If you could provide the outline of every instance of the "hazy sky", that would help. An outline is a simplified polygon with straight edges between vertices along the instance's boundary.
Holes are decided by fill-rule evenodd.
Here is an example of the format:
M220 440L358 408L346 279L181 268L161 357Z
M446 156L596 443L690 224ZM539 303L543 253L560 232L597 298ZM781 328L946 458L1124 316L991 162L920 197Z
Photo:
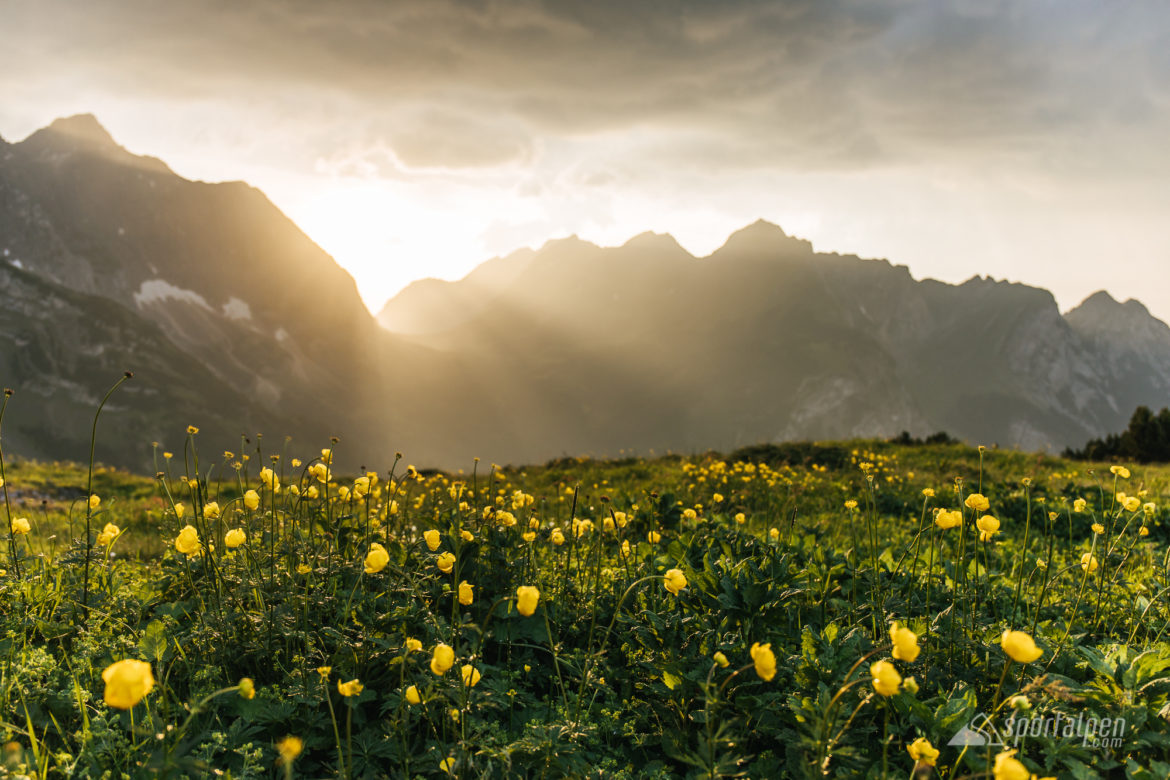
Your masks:
M1046 286L1067 309L1098 288L1143 300L1162 319L1170 315L1170 4L1119 0L1028 2L861 2L619 1L558 2L342 1L0 0L0 137L16 141L59 116L90 111L131 151L161 157L183 176L211 180L243 179L259 187L355 276L372 309L415 277L457 278L492 255L574 233L598 243L617 244L646 229L671 233L694 254L709 254L734 230L762 216L825 251L850 252L909 265L915 276L960 281L978 273Z

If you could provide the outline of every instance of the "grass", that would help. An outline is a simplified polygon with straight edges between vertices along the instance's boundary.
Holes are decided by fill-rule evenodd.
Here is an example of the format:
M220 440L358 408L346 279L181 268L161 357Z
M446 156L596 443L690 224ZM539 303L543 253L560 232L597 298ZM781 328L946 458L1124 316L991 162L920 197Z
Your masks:
M872 441L756 447L733 454L604 461L569 459L524 468L474 465L467 474L418 473L398 459L385 471L360 475L330 473L329 450L274 457L260 448L230 454L208 448L194 431L154 478L98 467L93 470L94 509L87 500L88 466L4 459L6 534L0 583L0 723L5 774L41 777L676 777L1013 777L1014 761L1039 776L1157 778L1170 776L1170 585L1165 504L1170 469L1141 466L1126 479L1103 465L958 445L907 446ZM946 744L981 712L997 726L1076 722L1075 736L1054 729L997 747ZM102 672L125 658L148 662L154 684L128 708L114 707ZM1007 629L1027 633L1041 651L1037 660L1012 660L1000 640ZM953 529L935 524L937 509L960 513ZM999 532L981 541L982 516L998 518ZM916 637L891 644L894 621ZM108 522L119 527L111 545L97 539ZM11 534L16 518L29 519L29 534ZM225 535L242 530L245 542L229 549ZM875 662L888 684L873 684Z

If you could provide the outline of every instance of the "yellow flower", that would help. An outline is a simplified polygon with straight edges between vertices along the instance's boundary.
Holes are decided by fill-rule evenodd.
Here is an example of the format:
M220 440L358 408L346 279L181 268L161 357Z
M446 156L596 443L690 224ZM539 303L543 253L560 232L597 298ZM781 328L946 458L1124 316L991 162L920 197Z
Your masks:
M173 453L169 452L164 452L163 455L164 459L169 460L173 458Z
M979 493L971 493L964 502L967 507L979 512L984 512L989 508L990 504L988 499L983 495Z
M331 673L331 666L320 666L316 670L322 680L327 679Z
M101 502L100 496L94 494L89 497L88 501L88 505L90 510L97 510Z
M464 542L472 542L475 538L473 533L465 529L460 531L460 536Z
M697 514L695 510L691 508L686 508L682 513L683 518L687 520L694 520L697 518Z
M303 563L299 563L296 568L297 573L303 575L310 573L313 569L310 565Z
M552 531L550 535L550 539L554 545L559 546L564 545L565 537L562 531L558 528Z
M474 586L465 581L459 583L458 596L460 604L467 606L472 605L474 598Z
M364 688L363 684L357 679L342 683L339 679L337 685L338 692L345 697L350 697L359 695Z
M254 681L250 678L245 677L241 679L237 687L239 694L244 698L250 700L254 698L255 694L255 690Z
M667 571L664 576L664 588L673 595L677 597L680 590L687 588L688 582L685 576L681 570L675 568Z
M777 541L780 536L780 532L778 528L772 527L769 531L769 537L771 541Z
M527 531L522 534L522 539L526 542L530 543L534 541L536 537L536 533L533 531Z
M199 551L200 542L197 530L194 526L186 525L180 532L175 542L175 546L178 552L188 555L192 555Z
M736 523L741 525L746 522L746 516L743 512L735 514L734 519Z
M1149 528L1143 525L1138 529L1139 536L1149 536Z
M519 586L516 591L517 599L517 611L522 615L527 617L533 615L539 602L540 594L539 590L534 586Z
M1034 773L1029 772L1025 766L1012 756L1018 751L1013 749L997 755L993 767L993 773L994 780L1056 780L1052 778L1039 779Z
M243 497L244 506L249 510L255 510L259 507L260 501L260 496L255 490L251 490L246 491Z
M726 668L729 664L729 660L727 658L725 654L720 651L714 654L713 659L718 666L722 668Z
M174 509L177 519L182 519L185 514L185 505L181 503L177 503L174 505Z
M1038 647L1031 636L1025 632L1009 630L1005 630L1001 640L1001 646L1005 653L1016 662L1025 663L1030 663L1035 661L1043 655L1043 650Z
M1129 469L1123 466L1114 465L1110 467L1110 472L1115 475L1123 479L1129 479L1131 475Z
M1087 501L1083 498L1076 498L1073 503L1073 511L1079 513L1084 512L1087 506Z
M259 476L262 483L265 487L274 492L279 492L280 488L280 481L273 469L265 467L260 470Z
M919 686L914 676L909 676L904 678L901 687L905 691L913 695L917 695L919 691Z
M1130 496L1132 497L1127 497L1123 504L1126 511L1135 512L1141 508L1141 502L1139 498Z
M422 699L420 693L415 685L410 685L405 691L405 698L409 704L416 705L421 703Z
M111 544L120 532L120 528L116 525L112 523L107 523L97 538L97 544L104 546Z
M1096 572L1099 567L1099 563L1095 556L1090 553L1084 553L1081 558L1080 564L1082 569L1090 574Z
M962 516L960 511L956 510L939 510L935 517L935 524L941 529L945 530L959 526L962 522Z
M431 671L436 675L443 675L453 666L455 657L453 649L444 643L440 643L434 648L430 665Z
M893 659L909 662L915 661L921 651L918 645L918 636L910 629L903 627L899 627L898 622L893 622L890 628L891 639L893 646Z
M657 531L651 530L653 531L648 532L647 537L649 543L653 544L657 544L661 539L661 534Z
M453 770L456 763L454 757L448 757L439 762L439 767L441 771L447 774L453 774ZM456 713L457 718L457 710Z
M467 665L462 666L461 673L463 684L468 687L473 687L481 680L481 673L468 663Z
M774 677L777 671L775 655L770 648L770 643L765 644L761 644L757 642L752 645L749 652L750 656L753 660L756 672L759 677L766 681L771 681Z
M365 565L364 570L366 574L373 574L379 572L386 567L389 562L389 555L383 546L379 543L375 542L370 545L370 549L365 559Z
M852 499L845 501L844 505L846 509L851 510L857 508L858 504L856 500Z
M188 425L186 430L188 435L194 435L198 434L199 430L196 426L192 425Z
M976 525L980 532L980 541L991 541L992 537L999 532L1000 524L998 519L989 515L984 515L976 521Z
M1105 530L1103 525L1099 523L1092 523L1091 529L1094 534L1102 534Z
M363 498L370 492L370 478L362 476L355 479L353 487L353 493L358 499Z
M926 498L933 498L935 495L935 491L931 488L924 488L922 491L922 495Z
M285 765L291 764L301 753L303 749L303 739L293 736L287 736L277 743L276 747L280 757L280 761Z
M919 737L907 747L910 757L919 764L923 764L927 766L935 766L940 752L925 738Z
M241 529L237 528L228 531L225 535L225 545L229 548L235 549L246 542L246 533Z
M407 638L405 641L404 646L407 652L420 651L423 646L420 640L413 638Z
M454 554L447 552L443 552L437 556L436 564L442 573L450 573L452 570L456 559Z
M430 529L423 533L425 541L428 547L432 552L437 550L441 543L440 531L434 529Z
M133 659L126 659L114 663L104 669L102 676L105 683L104 700L109 706L121 709L130 709L143 699L152 689L155 683L149 663Z
M881 660L871 665L870 669L873 687L879 695L887 697L892 696L897 693L902 681L902 677L891 662Z
M323 463L327 464L331 464L333 457L332 449L326 448L320 451L320 459Z
M1147 515L1153 516L1157 511L1157 505L1153 502L1147 502L1142 505L1143 512Z
M722 503L724 499L723 495L719 493L714 493L711 500L715 503Z
M19 535L28 534L31 529L30 521L26 518L14 518L11 523L11 531L13 535Z
M219 518L221 511L218 503L213 501L205 504L203 510L203 517L209 520Z

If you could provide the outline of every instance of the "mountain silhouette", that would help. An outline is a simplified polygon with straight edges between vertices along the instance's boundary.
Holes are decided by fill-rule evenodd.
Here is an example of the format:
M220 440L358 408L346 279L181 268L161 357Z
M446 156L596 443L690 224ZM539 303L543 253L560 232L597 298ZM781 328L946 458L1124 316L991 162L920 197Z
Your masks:
M474 456L499 462L533 462L566 455L725 449L768 441L950 432L974 442L1057 449L1120 429L1138 404L1161 408L1170 389L1170 329L1135 301L1120 303L1100 292L1063 317L1050 292L977 276L958 286L920 279L886 261L822 253L764 220L740 229L707 258L691 256L669 235L642 233L620 247L602 248L573 236L490 260L459 281L420 280L391 300L375 320L362 305L354 280L257 190L241 182L214 184L182 179L161 161L124 150L89 114L56 121L18 143L0 143L0 382L18 391L4 424L5 450L40 458L84 458L93 411L105 390L126 369L136 375L112 400L99 439L99 458L111 463L151 468L151 441L176 450L189 423L213 449L235 449L262 431L265 452L308 453L340 436L339 467L382 466L401 450L416 464L467 467Z

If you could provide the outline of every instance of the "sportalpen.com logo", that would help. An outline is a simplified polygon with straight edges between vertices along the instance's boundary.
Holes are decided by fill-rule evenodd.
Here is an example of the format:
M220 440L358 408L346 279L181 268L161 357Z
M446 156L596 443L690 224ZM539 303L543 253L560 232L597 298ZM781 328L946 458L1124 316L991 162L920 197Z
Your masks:
M1126 727L1125 718L1085 718L1083 714L1076 718L1057 712L1050 715L1025 717L1013 714L998 726L985 714L980 712L947 743L951 746L992 747L1018 746L1028 737L1079 738L1082 746L1090 748L1118 748L1122 746Z

